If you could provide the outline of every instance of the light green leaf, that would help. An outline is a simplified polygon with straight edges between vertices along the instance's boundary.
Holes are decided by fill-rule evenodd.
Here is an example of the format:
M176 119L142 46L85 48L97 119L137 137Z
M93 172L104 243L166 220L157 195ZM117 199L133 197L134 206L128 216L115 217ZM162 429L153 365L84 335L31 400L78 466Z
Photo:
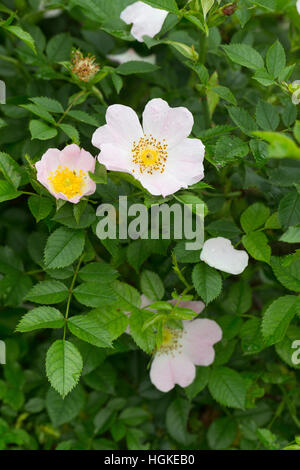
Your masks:
M27 332L39 329L50 328L62 328L64 324L64 318L62 314L56 309L51 307L43 306L31 310L23 316L15 330L21 332Z
M68 321L68 327L71 332L80 339L98 347L111 347L111 343L110 336L109 332L103 327L96 314L90 313L85 315L78 315L71 317Z
M265 342L267 346L277 343L282 340L291 321L295 315L300 313L300 306L299 297L290 295L288 295L279 298L272 302L272 303L265 312L263 316L262 327L262 331Z
M207 304L216 298L220 293L222 289L222 279L220 274L213 268L202 262L195 266L192 273L192 277L193 283L197 292L202 299Z
M83 365L82 357L77 349L71 342L64 340L56 340L50 347L47 352L46 359L46 373L52 387L64 398L77 384L79 380Z
M54 304L61 302L68 297L68 290L66 286L62 283L58 281L52 280L45 280L47 281L42 281L35 285L32 288L27 295L27 299L35 303Z
M71 265L82 253L85 242L85 233L79 230L75 231L62 227L55 230L48 238L45 249L45 263L47 268L60 268Z

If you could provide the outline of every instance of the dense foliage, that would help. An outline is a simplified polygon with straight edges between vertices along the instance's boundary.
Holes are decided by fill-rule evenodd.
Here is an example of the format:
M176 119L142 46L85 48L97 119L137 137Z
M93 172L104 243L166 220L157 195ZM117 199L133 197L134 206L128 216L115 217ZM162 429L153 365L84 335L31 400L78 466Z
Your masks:
M136 41L119 15L133 0L5 0L0 3L0 78L6 83L6 104L1 104L0 133L0 338L6 345L6 365L0 365L0 449L281 449L288 446L300 449L300 410L299 363L295 343L300 340L300 124L297 83L300 72L300 19L295 0L238 0L233 3L220 0L144 0L147 4L170 12L156 38L144 37L144 42ZM96 157L100 152L90 143L95 129L105 124L106 107L118 103L132 107L140 116L150 98L164 98L172 107L185 106L194 116L193 136L205 144L205 175L202 181L165 198L148 193L130 174L107 170L98 162L92 178L97 184L96 192L75 204L54 198L37 180L35 164L47 150L76 143ZM200 261L200 251L186 251L183 240L101 240L96 236L97 206L104 201L117 207L120 194L147 206L164 203L206 203L205 238L224 237L249 254L249 265L240 276L226 274ZM201 316L218 322L224 337L215 347L215 361L208 367L198 367L195 381L189 386L162 393L149 381L150 356L161 343L160 332L165 323L192 317L189 309L172 309L166 301L172 298L201 300L207 305ZM106 56L123 52L132 47L142 57L155 53L156 64L135 60L118 65ZM154 312L140 308L141 293L156 303ZM80 66L86 56L92 72L85 76ZM125 334L129 320L131 334Z

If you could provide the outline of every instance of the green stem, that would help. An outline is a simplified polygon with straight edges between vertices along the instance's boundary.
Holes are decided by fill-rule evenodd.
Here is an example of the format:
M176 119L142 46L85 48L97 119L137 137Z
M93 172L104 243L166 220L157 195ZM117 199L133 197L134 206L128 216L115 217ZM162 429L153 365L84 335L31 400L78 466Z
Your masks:
M58 119L57 125L59 125L67 115L72 108L80 98L86 94L87 92L86 90L82 90L74 99L67 108L59 120Z
M65 341L66 333L68 316L69 316L70 305L73 292L73 290L79 271L81 264L83 260L84 254L82 254L79 260L73 276L73 277L69 290L69 294L68 298L67 303L65 314L65 319L64 332L63 338Z

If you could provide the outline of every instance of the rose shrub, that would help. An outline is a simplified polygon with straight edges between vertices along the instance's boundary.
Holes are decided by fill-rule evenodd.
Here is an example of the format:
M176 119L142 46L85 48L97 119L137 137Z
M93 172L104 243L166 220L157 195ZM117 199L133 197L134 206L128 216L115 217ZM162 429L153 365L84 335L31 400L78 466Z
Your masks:
M297 0L144 0L4 0L0 6L1 123L0 127L0 449L243 449L300 449L300 295L300 67L300 8ZM147 238L136 225L132 235L120 236L125 213L119 206L120 196L149 210L162 204L190 205L195 219L201 206L204 212L204 248L189 251L184 237ZM110 204L106 223L118 222L117 237L102 239L97 228L103 204Z

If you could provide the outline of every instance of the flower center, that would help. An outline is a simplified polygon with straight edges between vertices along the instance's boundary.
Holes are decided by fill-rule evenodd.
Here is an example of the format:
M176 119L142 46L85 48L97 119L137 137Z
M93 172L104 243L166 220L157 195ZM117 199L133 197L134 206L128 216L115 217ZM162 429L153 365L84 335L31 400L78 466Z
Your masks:
M158 352L158 354L164 353L165 354L171 354L175 352L173 351L181 352L182 348L182 344L181 341L180 341L184 333L184 330L176 329L164 328L162 335L163 337L162 343L160 348Z
M158 141L150 134L149 138L145 135L140 138L138 142L134 141L132 149L132 159L134 163L138 166L140 173L144 173L153 174L154 171L160 171L160 173L163 173L165 168L165 164L168 157L167 150L167 144L165 143L165 139L163 139L163 142ZM131 170L134 174L135 169Z
M82 195L82 189L84 182L85 173L81 170L76 174L75 170L70 170L69 168L65 167L58 166L58 167L54 175L52 171L50 174L49 180L52 185L55 192L61 192L69 199L77 195Z

